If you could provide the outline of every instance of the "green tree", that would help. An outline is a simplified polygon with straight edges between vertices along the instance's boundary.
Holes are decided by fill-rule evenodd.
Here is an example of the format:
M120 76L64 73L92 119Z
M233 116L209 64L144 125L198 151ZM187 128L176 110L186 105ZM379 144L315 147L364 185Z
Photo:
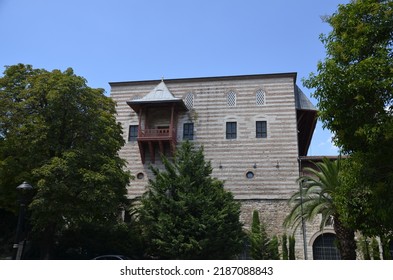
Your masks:
M12 255L12 246L9 245L14 242L15 238L15 233L17 222L17 218L13 212L4 210L6 209L0 209L0 259L4 259Z
M311 168L305 168L305 171L312 175L301 176L298 180L302 183L302 188L291 197L289 202L292 206L292 210L286 218L283 224L287 227L298 227L303 218L306 221L313 221L318 214L321 214L321 221L320 226L322 230L327 225L332 224L337 236L338 246L342 259L356 259L356 244L354 238L354 230L348 227L340 220L340 216L337 210L335 199L339 194L342 184L339 173L341 160L331 161L325 157L323 161L315 164L319 170Z
M259 216L259 212L256 210L253 211L251 230L249 238L250 238L251 252L251 257L256 260L272 260L279 259L278 246L278 241L277 237L269 238L267 234L265 224L260 222Z
M381 258L381 254L384 260L391 260L392 258L390 251L389 245L390 241L388 236L380 237L380 244L377 240L375 236L374 236L370 238L365 236L361 236L358 243L361 250L362 256L363 254L363 259L368 260L380 260ZM382 251L380 251L380 246L381 244L381 247Z
M315 89L313 96L317 99L322 123L335 134L335 143L346 153L351 154L356 168L350 175L348 181L353 180L362 184L347 184L345 197L351 196L359 204L355 206L349 201L340 206L339 211L345 222L369 236L376 235L381 236L392 231L393 227L393 73L393 1L389 0L380 1L372 0L355 0L345 5L340 5L337 12L326 18L326 22L332 27L332 31L327 35L322 35L321 40L326 50L326 57L324 61L318 63L317 74L312 73L304 82L305 86ZM365 209L364 213L358 209Z
M393 80L393 52L392 47L393 39L393 1L356 0L344 5L339 5L338 11L331 16L326 18L326 22L331 25L332 31L326 36L322 34L321 39L325 46L327 56L324 61L318 63L318 75L312 74L304 82L307 87L315 89L314 95L317 99L321 118L325 126L334 132L336 136L335 140L345 152L363 150L368 151L368 147L386 140L386 135L391 129L391 120L393 92L392 88ZM388 122L390 127L385 127Z
M259 259L264 259L263 252L264 254L267 250L267 235L265 229L263 225L261 227L261 223L259 217L259 212L256 210L253 211L250 237L250 241L251 257L256 260Z
M382 236L380 237L382 248L382 255L384 260L391 260L392 258L392 254L391 256L390 250L391 236Z
M380 255L379 244L376 238L374 236L371 240L371 244L369 245L371 245L372 253L373 260L380 260Z
M294 260L296 259L295 252L295 248L296 240L294 236L295 235L291 235L288 237L289 243L289 260Z
M122 204L125 200L126 187L130 179L129 173L124 171L125 161L118 156L118 152L124 143L121 126L115 119L115 103L104 95L104 90L89 88L82 77L76 76L71 68L63 72L56 70L50 72L42 69L34 69L29 65L18 64L7 68L0 80L0 207L6 209L14 209L16 196L15 187L26 179L36 188L36 194L31 204L33 232L41 241L41 258L49 258L57 237L65 228L70 229L86 222L106 223L115 219Z
M365 236L361 236L358 242L359 247L362 254L364 260L369 260L371 259L370 254L369 246L369 242Z
M275 234L270 240L268 250L270 255L269 258L271 260L278 260L280 259L279 248L279 241L277 236Z
M282 239L282 258L283 260L287 260L289 259L288 250L288 238L286 234L283 234Z
M233 195L224 189L223 182L211 177L212 168L210 162L205 162L203 148L195 148L188 140L178 148L172 162L163 155L162 160L165 170L160 170L152 165L151 169L155 178L149 181L148 190L142 197L139 217L147 247L147 252L152 258L171 259L227 259L232 258L241 251L243 237L242 226L239 220L240 208L239 203L234 201Z
M141 241L139 229L138 227L131 223L120 222L114 223L109 226L101 224L94 224L92 223L84 224L77 228L67 229L60 235L54 254L54 259L69 260L91 259L98 256L107 254L124 255L133 259L142 259L144 249Z
M344 222L354 228L360 231L365 235L369 237L376 236L382 236L391 234L393 227L393 204L392 190L393 182L393 172L387 170L392 168L392 164L390 156L388 152L384 153L385 148L381 148L381 150L370 153L362 152L355 152L347 159L343 165L342 179L344 183L337 200L338 210Z

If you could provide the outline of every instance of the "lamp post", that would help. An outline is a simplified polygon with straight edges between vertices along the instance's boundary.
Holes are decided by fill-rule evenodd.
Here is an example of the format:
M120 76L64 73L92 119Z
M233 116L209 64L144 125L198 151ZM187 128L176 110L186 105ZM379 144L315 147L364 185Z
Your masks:
M18 192L19 200L19 210L18 221L17 225L15 242L13 246L13 259L18 260L20 260L22 256L24 241L25 238L21 238L25 230L24 228L25 226L25 219L26 205L29 199L29 195L32 191L33 187L25 181L20 185L16 188Z

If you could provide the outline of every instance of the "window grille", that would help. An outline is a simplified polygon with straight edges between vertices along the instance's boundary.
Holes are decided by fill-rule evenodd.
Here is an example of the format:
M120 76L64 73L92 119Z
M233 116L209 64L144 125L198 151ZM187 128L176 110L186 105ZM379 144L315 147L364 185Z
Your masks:
M260 106L265 104L265 92L261 89L256 92L256 105Z
M194 106L194 97L193 93L188 93L185 98L185 104L188 109L192 109Z
M229 107L233 107L236 106L236 93L234 91L230 91L229 93L228 91L227 98L227 104Z
M313 259L316 260L334 260L341 259L340 256L339 252L336 245L336 238L335 234L331 233L325 233L317 237L313 244Z

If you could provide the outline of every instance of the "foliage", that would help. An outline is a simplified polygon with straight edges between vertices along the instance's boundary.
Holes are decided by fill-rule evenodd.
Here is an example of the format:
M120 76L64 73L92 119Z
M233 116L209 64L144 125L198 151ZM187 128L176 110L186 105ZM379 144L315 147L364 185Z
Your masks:
M321 215L321 221L320 226L321 230L328 225L333 225L338 241L338 248L343 259L356 259L356 244L354 240L354 230L348 227L340 221L340 216L337 210L336 201L342 187L342 182L340 178L340 173L341 159L331 161L324 157L322 162L315 163L317 169L309 168L305 168L304 171L310 174L299 177L298 181L302 182L302 187L298 192L294 193L289 202L292 206L292 210L284 221L284 227L290 227L297 228L302 221L313 221L317 215Z
M124 255L133 259L142 259L144 254L144 250L139 231L135 225L121 222L117 222L107 225L85 224L76 229L66 229L61 235L55 248L54 259L69 259L73 260L84 259L91 259L100 255L112 254L117 255Z
M87 87L85 79L75 75L71 67L63 72L55 69L51 72L41 69L34 69L29 65L20 64L7 67L0 82L0 208L15 210L14 203L16 196L15 187L26 179L36 188L36 194L31 204L33 231L42 241L42 257L47 258L55 239L66 227L70 229L75 228L84 223L104 223L115 218L119 208L125 201L126 186L130 179L129 173L122 170L126 163L116 154L124 143L121 126L115 119L115 103L104 95L104 90Z
M373 260L380 260L380 255L379 244L376 238L374 236L371 240L371 242L372 256Z
M390 240L388 236L386 236L380 237L380 243L375 236L371 237L372 238L362 235L359 239L358 243L364 260L380 260L382 254L382 259L385 260L391 260L392 258L390 251L389 244L390 246ZM381 246L382 251L381 253L380 247Z
M360 249L364 260L371 260L369 245L367 237L363 236L361 236L358 242L359 244L359 246L358 246Z
M281 242L282 250L282 260L294 260L296 259L295 254L295 239L294 235L287 236L287 234L283 234L282 239L282 244ZM289 241L289 245L288 243Z
M296 259L295 254L295 247L296 241L294 235L290 235L288 238L289 242L289 260L294 260Z
M381 236L380 238L380 243L375 236L371 237L372 238L362 235L359 239L358 243L364 260L380 260L382 254L382 259L385 260L390 260L392 259L392 255L390 253L390 237L388 236Z
M391 159L389 153L386 153L382 150L374 153L367 153L359 152L355 153L344 162L341 175L343 183L343 186L340 191L337 201L338 210L344 222L352 227L357 229L367 236L382 236L391 233L393 226L393 198L391 192L391 188L393 185L393 172L388 171L391 167Z
M369 145L374 145L386 140L386 133L390 134L393 92L392 88L393 80L393 52L392 47L393 39L393 1L356 0L346 5L340 5L338 11L331 16L326 18L327 23L331 24L332 30L328 35L321 35L321 41L324 43L327 55L324 62L318 62L318 75L312 74L304 82L307 87L316 89L313 95L317 98L321 118L325 126L335 133L337 143L347 152L368 149ZM390 123L390 128L385 127L386 122Z
M12 244L14 243L15 237L15 231L17 223L17 217L12 212L4 210L5 209L0 209L0 259L3 259L12 255Z
M279 246L277 237L275 236L270 239L267 234L265 224L260 222L259 216L259 212L254 209L252 219L251 231L249 235L251 248L251 257L256 260L272 260L279 259L278 246Z
M270 240L268 248L268 251L270 255L269 258L271 260L278 260L280 259L279 248L279 241L277 236L275 234Z
M282 259L284 260L288 260L289 256L288 255L288 238L286 234L283 234L282 237L282 244L281 242L282 248Z
M392 256L390 252L390 243L392 242L390 238L392 237L388 236L382 236L380 237L382 248L382 255L384 260L391 260L392 258Z
M241 251L243 238L242 226L239 220L240 208L239 203L235 202L232 194L224 189L222 181L211 177L212 168L210 162L205 162L203 148L195 148L188 140L178 148L172 162L163 155L162 160L165 170L161 171L157 167L150 166L155 178L149 181L148 190L142 197L139 212L139 218L143 231L143 235L147 248L147 252L152 258L169 259L227 259L232 258Z
M338 11L326 19L333 29L328 35L322 35L321 40L325 46L327 56L324 61L318 63L317 74L312 73L303 83L309 88L315 89L314 96L318 101L318 106L320 110L320 117L324 125L335 134L335 142L345 152L355 158L351 161L355 166L348 175L345 194L354 198L354 204L350 199L340 207L339 211L346 223L370 236L377 235L381 236L393 230L393 148L393 80L393 1L356 0L344 5L340 5Z
M266 253L267 253L268 241L269 241L267 235L265 228L264 223L261 224L259 217L259 212L256 210L253 211L252 220L250 238L251 257L255 260L261 259L265 259Z
M284 221L284 225L287 227L292 227L296 229L301 223L303 218L306 221L313 221L317 215L321 214L321 219L320 228L322 229L327 225L331 225L333 216L336 214L336 207L334 201L335 194L338 190L341 184L338 175L340 167L340 160L334 161L333 162L326 158L324 158L322 162L315 163L317 169L311 168L305 168L303 172L311 174L299 177L298 180L302 185L300 190L293 194L288 203L293 206L289 214Z

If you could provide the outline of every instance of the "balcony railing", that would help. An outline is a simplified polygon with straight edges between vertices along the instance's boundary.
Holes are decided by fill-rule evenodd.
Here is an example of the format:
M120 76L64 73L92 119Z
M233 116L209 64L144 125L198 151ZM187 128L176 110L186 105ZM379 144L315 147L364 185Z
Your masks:
M176 132L175 129L172 129L172 131L168 128L165 128L161 129L139 129L138 133L138 137L139 139L148 138L158 138L156 139L165 138L171 138L176 136Z

